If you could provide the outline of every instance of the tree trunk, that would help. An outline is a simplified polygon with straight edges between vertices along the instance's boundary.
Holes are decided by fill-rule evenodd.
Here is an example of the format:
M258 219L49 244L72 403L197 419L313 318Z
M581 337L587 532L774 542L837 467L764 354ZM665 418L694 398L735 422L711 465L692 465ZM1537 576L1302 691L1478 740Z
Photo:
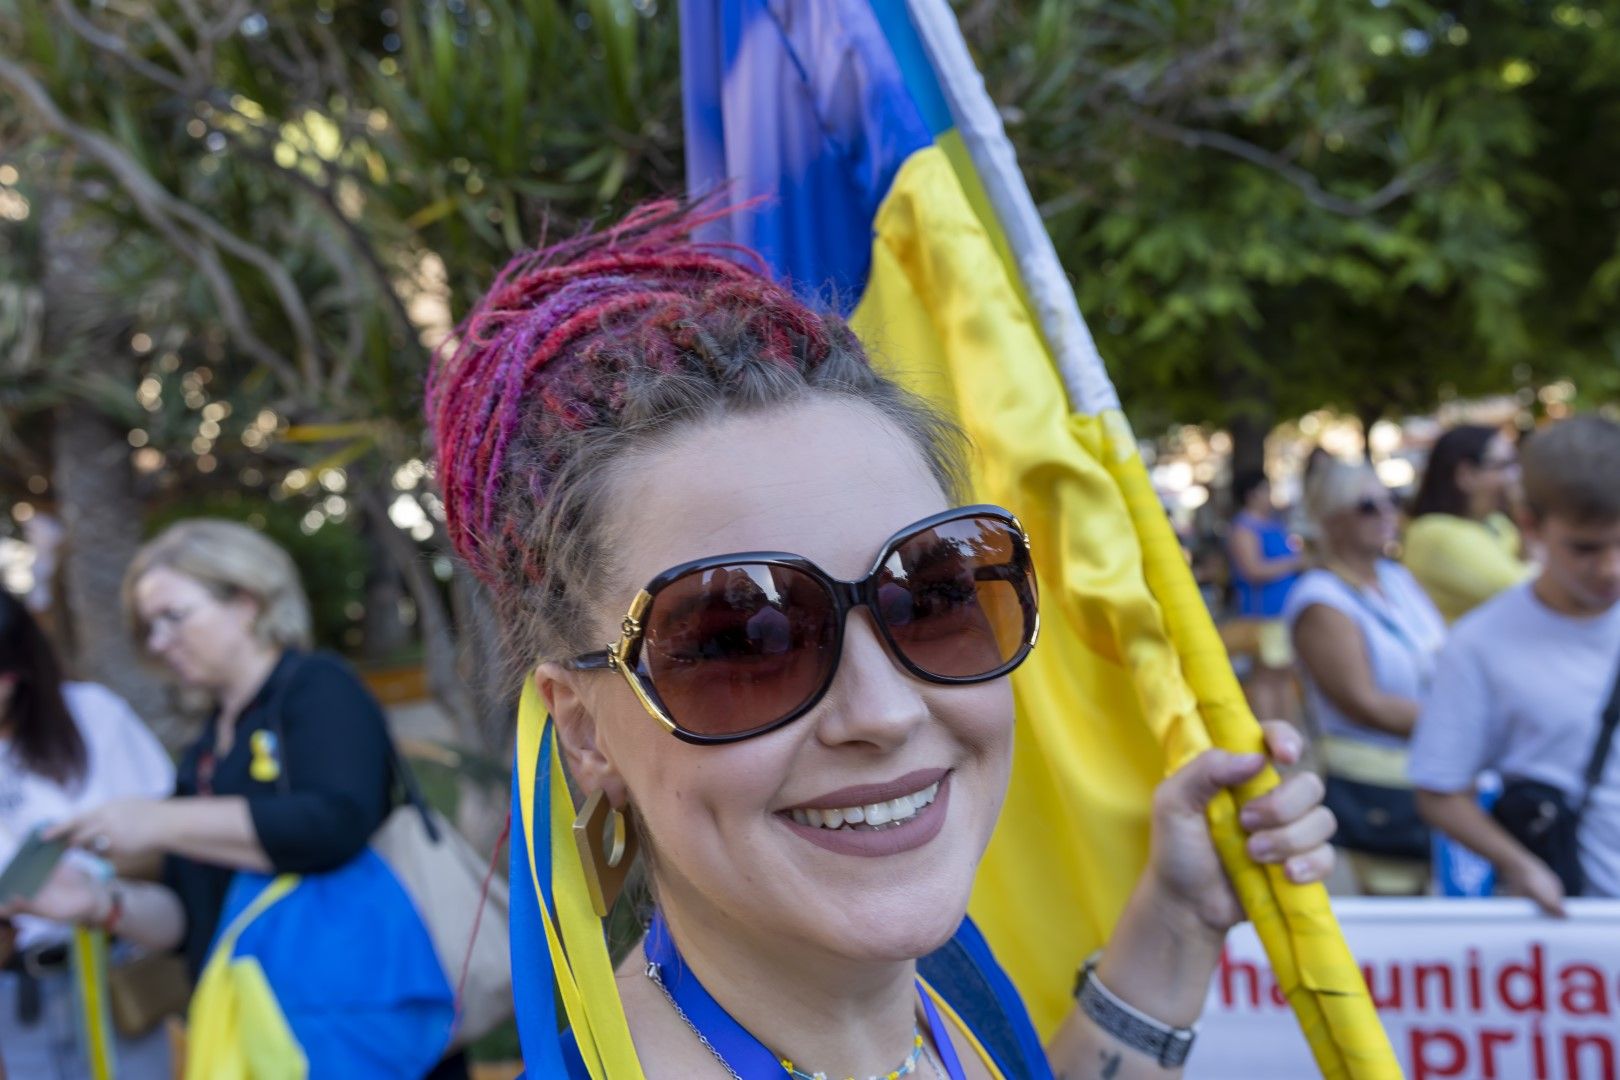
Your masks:
M185 735L165 688L145 664L125 628L120 602L121 577L140 545L144 509L136 491L124 427L85 401L69 398L58 405L53 416L52 479L58 512L65 530L60 577L63 592L58 605L69 625L63 637L72 644L67 666L76 677L102 683L124 697L171 748ZM44 200L41 222L45 305L44 350L63 370L79 363L133 383L134 363L122 340L127 320L117 300L98 292L94 267L114 238L108 229L82 227L73 221L70 204L59 197Z
M379 481L359 486L356 494L371 534L416 604L428 690L450 719L458 746L502 767L509 761L515 728L515 709L499 704L499 659L487 646L496 639L489 600L479 593L467 604L468 592L452 588L454 615L416 542L396 527L386 512L392 489ZM465 769L458 781L456 826L478 852L491 851L506 819L509 785L503 782L486 783L479 768Z
M1229 429L1232 440L1231 470L1234 477L1247 472L1264 471L1266 439L1274 425L1273 418L1253 412L1245 412L1234 417Z
M378 530L396 530L385 509L381 515L364 511L359 515L361 535L367 554L367 565L364 582L361 656L365 661L373 663L385 662L398 656L411 641L411 630L400 617L401 603L406 595L401 573L390 556L386 542ZM364 486L374 482L367 469L350 467L350 483Z
M1365 460L1370 462L1372 457L1371 436L1372 429L1377 422L1383 418L1385 407L1381 404L1364 403L1357 408L1357 416L1361 427L1363 438L1363 456Z
M1251 364L1241 363L1234 354L1219 361L1227 395L1229 422L1227 426L1232 439L1231 473L1233 477L1249 472L1264 471L1266 462L1265 449L1266 440L1276 424L1273 390L1266 375Z
M165 689L147 666L127 631L120 607L121 578L139 547L143 509L135 494L123 429L89 406L74 402L57 407L54 426L54 483L59 511L66 531L61 578L75 652L70 663L76 677L104 684L125 698L168 746L175 746L186 737Z

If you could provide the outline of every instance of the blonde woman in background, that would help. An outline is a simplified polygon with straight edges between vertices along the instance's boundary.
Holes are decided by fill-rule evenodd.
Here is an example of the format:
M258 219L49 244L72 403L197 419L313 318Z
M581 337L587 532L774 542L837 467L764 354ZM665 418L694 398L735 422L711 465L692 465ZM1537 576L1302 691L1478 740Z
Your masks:
M1327 804L1340 821L1335 844L1346 849L1363 892L1412 895L1426 890L1428 875L1428 834L1419 817L1405 767L1407 748L1445 631L1443 619L1411 573L1386 556L1396 537L1398 509L1370 466L1333 461L1319 467L1306 493L1307 511L1314 525L1316 567L1304 574L1291 590L1284 613L1296 649L1310 714L1320 729L1327 776Z
M223 520L197 519L175 523L140 550L124 577L123 601L132 634L184 687L209 693L216 708L181 759L173 798L119 799L70 820L58 832L75 844L119 860L163 856L163 884L98 880L62 871L32 905L40 913L59 920L100 924L147 946L180 949L194 978L202 970L236 871L312 874L338 869L361 853L392 808L394 785L392 753L382 709L349 666L332 654L312 652L309 606L290 555L248 526Z

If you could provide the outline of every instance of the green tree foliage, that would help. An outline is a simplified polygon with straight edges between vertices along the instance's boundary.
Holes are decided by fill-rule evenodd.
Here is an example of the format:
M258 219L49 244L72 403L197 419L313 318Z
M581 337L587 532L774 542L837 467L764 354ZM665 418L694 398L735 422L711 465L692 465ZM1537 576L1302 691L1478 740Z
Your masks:
M669 0L274 0L248 5L225 0L0 0L0 400L13 448L29 442L31 416L65 399L90 401L128 427L143 496L173 506L273 500L308 533L358 520L411 589L429 645L450 635L445 608L477 608L424 570L437 508L413 463L425 458L419 399L428 353L512 252L681 185L677 29ZM1592 397L1620 391L1620 108L1620 4L1463 0L1220 0L976 0L957 9L1136 425L1280 417L1331 404L1364 415L1432 407L1437 399L1571 376ZM70 306L107 308L88 323L117 336L41 351L41 266L60 242L38 226L45 217L98 253L66 277L88 279Z
M295 422L329 423L354 418L414 425L425 358L422 332L439 333L506 258L550 229L566 232L624 202L679 183L674 27L648 18L627 2L407 0L401 3L148 4L105 11L59 2L0 6L0 78L36 141L15 163L34 179L79 184L80 210L114 222L119 230L103 269L112 295L137 315L159 381L202 363L258 404L278 406ZM166 352L179 352L181 363L157 363Z
M1048 222L1125 401L1144 428L1176 420L1226 423L1246 412L1282 417L1330 404L1366 416L1432 408L1443 395L1500 391L1531 381L1569 376L1597 395L1615 389L1620 356L1613 320L1620 209L1620 65L1615 63L1620 5L1480 0L1452 3L1261 0L1241 4L1048 0L1036 4L976 5L964 14Z
M0 2L0 191L30 210L21 220L0 221L6 244L20 251L53 246L36 225L49 206L65 230L99 245L77 275L95 278L71 305L107 307L95 324L118 335L42 351L36 335L10 334L0 393L26 428L26 413L87 395L91 377L115 377L115 400L102 403L126 426L151 522L199 505L302 527L287 537L307 564L344 571L314 584L341 589L321 602L327 616L353 610L355 552L408 584L433 683L474 742L499 747L509 728L504 700L479 688L490 657L457 646L449 609L476 611L473 585L444 579L422 548L442 547L436 504L418 466L425 455L420 410L427 356L512 253L680 184L677 51L673 19L629 0L399 0L393 3L169 1L124 5ZM18 287L0 298L0 334L38 301L41 272L13 265L7 273Z

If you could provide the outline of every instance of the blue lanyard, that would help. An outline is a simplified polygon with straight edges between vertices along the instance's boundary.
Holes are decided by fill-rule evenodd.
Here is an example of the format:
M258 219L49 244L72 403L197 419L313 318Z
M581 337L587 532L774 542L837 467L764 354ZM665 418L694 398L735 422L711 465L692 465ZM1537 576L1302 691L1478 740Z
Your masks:
M780 1058L734 1020L712 997L685 965L673 942L661 913L655 913L643 945L649 965L656 965L660 981L689 1023L736 1074L746 1080L765 1080L785 1074ZM937 1055L951 1080L965 1080L963 1069L936 1008L919 983L918 991Z

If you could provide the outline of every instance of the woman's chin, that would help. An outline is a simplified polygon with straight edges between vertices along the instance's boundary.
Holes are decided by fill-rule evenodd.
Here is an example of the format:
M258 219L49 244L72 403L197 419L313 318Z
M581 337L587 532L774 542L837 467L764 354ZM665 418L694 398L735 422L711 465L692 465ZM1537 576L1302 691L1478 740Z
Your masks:
M178 687L189 694L214 694L218 688L214 680L210 680L194 667L184 663L176 663L171 661L167 663L171 679Z
M919 885L908 891L885 890L885 894L865 897L859 902L845 902L836 926L826 928L834 939L833 949L851 959L866 962L898 962L918 959L940 949L952 938L966 914L969 887L939 883L932 885Z
M853 959L875 963L903 962L921 959L943 947L951 940L965 913L958 911L953 917L941 920L929 920L929 925L918 924L903 928L890 928L890 932L863 937L849 943L845 950Z

